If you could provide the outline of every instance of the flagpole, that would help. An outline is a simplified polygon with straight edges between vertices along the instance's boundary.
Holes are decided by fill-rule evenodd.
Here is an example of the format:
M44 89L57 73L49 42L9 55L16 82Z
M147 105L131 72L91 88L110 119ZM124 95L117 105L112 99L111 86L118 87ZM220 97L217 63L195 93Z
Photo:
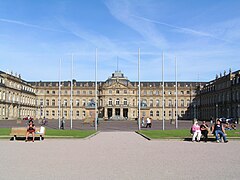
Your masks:
M97 113L98 106L97 101L98 103L97 98L97 49L96 47L95 58L95 129L97 132L98 128L98 123L97 125L98 117L98 111Z
M59 122L58 121L59 125L59 130L60 128L60 116L61 112L60 114L61 108L61 60L60 58L59 65L60 65L59 68L59 90L58 105L58 120Z
M176 92L175 96L176 94L176 99L175 104L176 110L175 117L176 115L175 120L176 118L175 123L176 129L178 129L178 90L177 86L178 88L177 77L177 60L175 56L175 94Z
M163 131L165 128L165 118L164 114L165 108L165 97L164 93L165 95L164 90L164 54L162 51L162 120L163 120L162 124L163 122L162 127Z
M140 85L141 87L140 82L140 48L138 48L138 93L139 91L138 96L138 130L141 130L140 115L142 114L140 113L141 101L140 96L141 92Z
M71 107L70 114L70 129L72 129L72 125L73 115L73 55L72 53L72 57L71 72L71 90L70 95L71 93L70 97L71 95L70 100L70 109Z

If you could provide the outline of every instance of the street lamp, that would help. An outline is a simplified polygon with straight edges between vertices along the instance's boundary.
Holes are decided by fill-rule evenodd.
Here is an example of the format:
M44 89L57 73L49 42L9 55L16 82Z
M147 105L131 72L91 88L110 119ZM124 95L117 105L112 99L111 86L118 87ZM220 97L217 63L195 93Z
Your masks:
M194 122L196 119L196 104L194 103L193 107L194 105Z
M216 104L216 120L218 117L218 104Z
M240 104L238 104L237 119L237 123L239 124L240 114Z

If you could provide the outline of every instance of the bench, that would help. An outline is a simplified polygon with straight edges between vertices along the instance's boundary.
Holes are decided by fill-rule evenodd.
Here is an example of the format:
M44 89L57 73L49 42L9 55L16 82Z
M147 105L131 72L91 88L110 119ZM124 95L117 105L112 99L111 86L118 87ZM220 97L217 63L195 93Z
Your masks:
M10 135L13 136L13 140L16 140L16 137L24 137L26 136L27 128L25 127L14 127L10 129L12 130L11 131ZM40 127L36 127L35 137L39 137L41 142L43 139L44 134L45 136L45 127L42 126L41 129L42 127L41 131L43 132L40 132Z
M209 131L208 134L208 141L216 141L216 139L215 135L210 132L212 131ZM189 141L193 140L192 139L193 134L191 134L191 137L188 137L184 138L184 140ZM201 133L201 141L203 137L203 136Z

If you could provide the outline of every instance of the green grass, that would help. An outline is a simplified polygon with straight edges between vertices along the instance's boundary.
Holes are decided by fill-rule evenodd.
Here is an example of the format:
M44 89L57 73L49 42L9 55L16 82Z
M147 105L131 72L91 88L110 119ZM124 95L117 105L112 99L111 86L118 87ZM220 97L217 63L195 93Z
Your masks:
M11 131L11 128L0 128L0 136L9 136Z
M239 129L237 130L225 130L225 131L227 135L227 137L239 137L240 139L240 130Z
M173 138L182 138L186 137L190 135L189 130L163 130L165 131L161 130L140 130L142 131L137 131L140 133L152 139L156 139Z
M187 137L191 137L190 131L189 129L185 129L183 130L151 130L144 130L138 131L139 133L144 135L150 138L151 139L160 139L177 138L182 139ZM228 138L235 137L239 137L240 139L240 130L233 130L229 131L226 131L227 135Z
M84 138L89 136L97 132L93 130L60 130L50 129L46 129L46 137L48 136L63 137L69 137L80 138Z
M54 137L67 137L80 138L84 138L89 136L97 132L93 130L60 130L50 129L46 129L46 133L45 136L48 137L48 136L51 137L51 136ZM0 128L0 136L10 136L11 128Z

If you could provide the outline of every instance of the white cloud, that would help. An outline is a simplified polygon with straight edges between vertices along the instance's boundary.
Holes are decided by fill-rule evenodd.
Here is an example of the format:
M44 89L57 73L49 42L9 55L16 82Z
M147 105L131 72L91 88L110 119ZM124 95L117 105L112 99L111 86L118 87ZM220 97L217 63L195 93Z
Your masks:
M168 47L168 44L164 36L158 31L153 23L145 21L140 20L139 18L135 18L133 15L141 13L139 11L143 10L144 9L138 10L136 9L134 3L130 3L129 1L106 1L106 5L110 12L113 16L114 17L124 24L128 26L140 34L144 39L144 40L158 48L161 49Z

